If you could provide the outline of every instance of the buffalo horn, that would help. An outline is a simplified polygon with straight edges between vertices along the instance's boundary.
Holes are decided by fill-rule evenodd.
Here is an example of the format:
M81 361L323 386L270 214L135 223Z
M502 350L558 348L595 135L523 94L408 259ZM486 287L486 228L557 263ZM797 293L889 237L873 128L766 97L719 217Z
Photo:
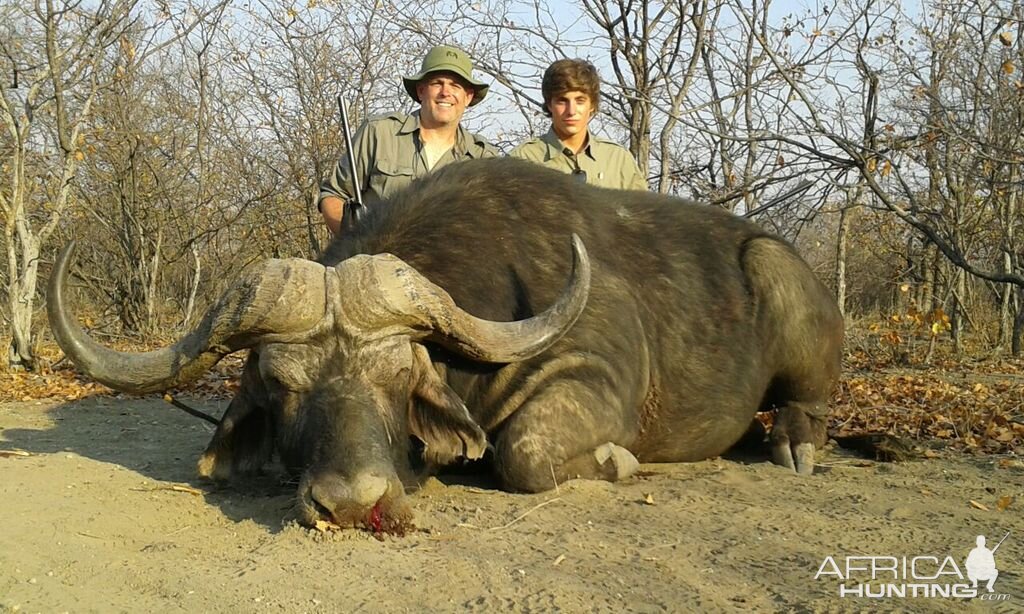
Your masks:
M573 255L572 269L565 287L556 302L544 312L524 320L509 322L488 321L471 315L457 306L449 294L400 259L387 255L354 258L339 267L339 274L354 275L356 279L342 281L342 288L351 283L360 291L346 293L346 311L367 327L381 328L391 325L405 326L421 333L419 337L429 339L463 355L486 362L513 362L531 357L550 347L573 325L585 307L590 285L590 261L582 241L574 233L572 241ZM350 266L348 274L341 271Z
M144 353L119 352L105 347L90 338L67 308L65 294L66 279L72 264L75 245L73 241L63 249L56 260L48 285L47 309L51 328L59 345L67 356L90 377L114 389L134 393L161 391L196 379L229 353L277 338L284 341L308 331L322 320L326 311L326 292L325 267L314 262L297 259L264 261L233 284L208 312L197 327L171 346Z

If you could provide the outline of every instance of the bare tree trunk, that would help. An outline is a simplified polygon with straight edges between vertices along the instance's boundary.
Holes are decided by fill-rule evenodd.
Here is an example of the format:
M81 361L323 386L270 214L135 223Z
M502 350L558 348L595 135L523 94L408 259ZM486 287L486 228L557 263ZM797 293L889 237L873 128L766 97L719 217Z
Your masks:
M999 284L996 288L1001 288L1000 299L998 330L997 349L1001 352L1010 346L1010 340L1013 332L1014 316L1012 309L1014 290L1013 284ZM1012 263L1009 253L1004 253L1003 261L1004 271L1008 273L1012 272Z
M965 298L966 290L966 272L961 269L955 267L951 267L954 276L952 297L951 330L954 345L954 349L957 355L963 354L963 334L966 327L967 321Z
M940 261L937 248L930 242L926 241L922 255L922 266L924 279L921 290L919 303L921 309L927 313L933 312L937 306L936 299L936 289L937 271Z
M845 206L840 213L840 221L837 238L836 273L836 286L837 300L840 311L844 318L847 314L846 309L847 280L846 275L847 252L849 232L855 210L853 206Z
M8 307L11 318L11 340L8 353L8 367L17 370L35 370L35 360L33 352L32 319L38 276L38 266L39 244L33 237L19 237L20 259L22 266L18 266L19 259L12 240L8 245L11 280L8 293Z
M1015 317L1013 323L1013 327L1011 337L1011 352L1013 356L1017 357L1021 356L1022 336L1024 332L1024 287L1015 287L1015 292L1013 298ZM1019 270L1021 265L1019 257L1016 253L1011 253L1011 264L1014 270Z
M1016 316L1014 322L1011 346L1011 352L1013 356L1018 357L1021 355L1022 343L1022 334L1024 334L1024 288L1018 288L1016 298Z
M183 328L188 329L191 320L194 313L197 296L201 278L201 260L199 254L198 247L192 242L191 249L194 264L193 269L192 281L185 309Z
M318 232L323 224L317 210L316 204L319 198L319 190L315 188L311 192L310 202L306 209L305 216L307 237L311 254L318 254L322 252L319 234Z
M147 334L156 330L156 313L158 290L158 282L161 266L161 250L163 242L164 233L161 227L157 232L157 237L150 264L145 295L145 302L147 318L144 324L144 330Z
M1000 312L1000 329L999 344L1003 351L1009 346L1014 356L1018 356L1020 349L1020 331L1024 315L1020 312L1024 306L1021 299L1024 294L1024 289L1017 288L1011 284L1006 284ZM1015 190L1010 192L1005 203L1005 214L1001 219L1006 238L1003 262L1006 274L1018 272L1020 265L1018 247L1016 241L1018 235L1020 196L1020 192ZM1020 181L1020 165L1012 165L1010 173L1010 182Z

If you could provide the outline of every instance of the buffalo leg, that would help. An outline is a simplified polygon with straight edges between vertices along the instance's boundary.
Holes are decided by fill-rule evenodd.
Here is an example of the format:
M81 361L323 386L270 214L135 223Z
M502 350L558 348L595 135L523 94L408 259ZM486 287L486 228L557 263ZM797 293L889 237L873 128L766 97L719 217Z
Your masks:
M231 402L206 449L198 462L198 472L200 476L211 478L218 481L225 481L236 475L249 475L257 473L270 458L272 453L272 441L268 415L261 407L257 407L242 389Z
M825 403L803 402L790 402L780 410L773 427L770 438L772 450L773 462L805 475L813 473L815 450L821 448L827 440L827 407Z
M243 369L240 389L230 403L205 451L198 462L198 475L221 481L230 479L234 475L257 474L273 453L273 435L269 415L260 399L265 399L266 395L258 369L258 353L252 352Z
M758 326L764 333L763 364L774 366L773 381L764 406L780 408L770 438L774 462L803 474L812 474L814 450L826 442L827 401L838 378L842 356L843 318L830 291L818 281L813 272L791 247L769 237L750 241L743 255L743 264L757 309Z
M615 481L629 476L638 468L638 461L624 445L635 438L635 417L631 422L611 394L603 395L575 382L559 382L548 386L510 417L497 437L495 448L495 467L506 488L519 491L536 492L547 490L568 479L579 478Z

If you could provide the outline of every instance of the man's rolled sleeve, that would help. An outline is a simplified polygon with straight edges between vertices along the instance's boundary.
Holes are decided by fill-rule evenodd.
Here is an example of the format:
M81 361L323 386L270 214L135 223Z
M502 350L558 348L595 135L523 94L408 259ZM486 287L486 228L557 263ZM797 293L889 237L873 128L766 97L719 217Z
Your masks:
M318 210L324 198L334 196L346 201L352 199L355 193L350 173L347 152L343 152L338 160L332 173L324 179L320 186L320 192L318 200ZM364 123L357 131L353 138L353 147L355 154L357 168L360 174L360 184L365 192L369 170L370 152L372 148L373 131L369 129L369 123Z

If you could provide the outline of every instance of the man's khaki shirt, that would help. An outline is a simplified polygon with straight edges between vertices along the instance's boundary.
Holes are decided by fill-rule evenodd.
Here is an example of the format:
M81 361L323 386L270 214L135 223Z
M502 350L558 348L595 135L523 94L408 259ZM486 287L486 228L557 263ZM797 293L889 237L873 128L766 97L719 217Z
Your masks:
M428 165L419 132L420 126L419 111L409 115L396 112L370 119L362 125L353 138L353 146L364 201L387 200L406 187L415 179L425 176L433 170L456 161L499 156L499 151L484 138L467 130L460 125L453 148L443 155L431 169ZM332 173L321 183L319 200L334 195L347 201L354 196L347 155L343 154Z
M546 134L522 143L510 152L510 156L532 161L566 173L571 173L578 168L587 174L587 183L600 187L618 189L648 190L647 182L640 173L637 163L628 150L608 140L597 138L591 133L588 137L588 143L578 155L563 145L553 130L549 130Z

